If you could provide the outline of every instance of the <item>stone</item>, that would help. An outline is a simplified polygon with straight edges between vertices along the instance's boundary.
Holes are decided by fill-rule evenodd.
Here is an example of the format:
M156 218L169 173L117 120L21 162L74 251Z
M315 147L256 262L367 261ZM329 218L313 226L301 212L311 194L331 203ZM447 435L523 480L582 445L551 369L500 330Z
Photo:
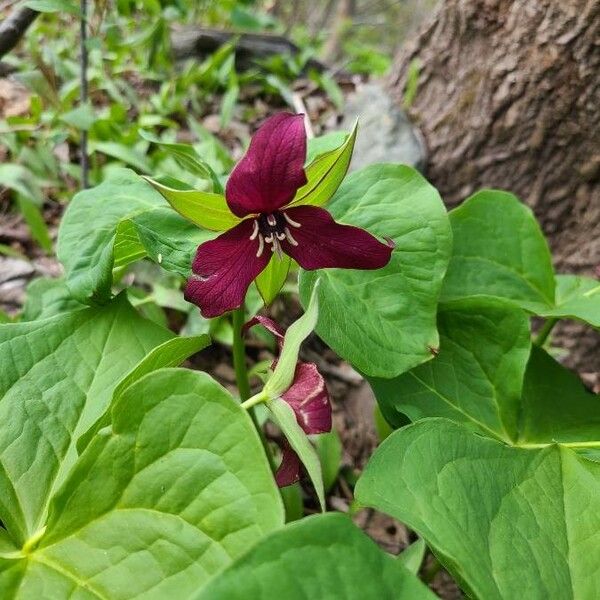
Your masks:
M412 124L403 110L398 107L382 83L370 82L359 86L346 102L341 129L350 131L357 117L359 120L359 129L350 170L356 170L374 163L402 163L422 170L426 160L425 144L417 128Z

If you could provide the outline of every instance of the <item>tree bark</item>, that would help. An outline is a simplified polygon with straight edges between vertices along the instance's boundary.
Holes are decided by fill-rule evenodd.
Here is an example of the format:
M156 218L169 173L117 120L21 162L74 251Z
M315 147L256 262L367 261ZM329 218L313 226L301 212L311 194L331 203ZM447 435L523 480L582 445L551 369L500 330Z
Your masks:
M402 102L410 64L418 60L419 72L417 91L409 112L422 131L428 150L427 175L449 205L456 204L481 187L495 187L510 190L532 207L550 241L557 268L561 271L598 275L600 254L600 1L593 0L445 0L432 20L398 54L389 81L391 90L398 102ZM588 343L586 365L600 371L600 343L598 337Z

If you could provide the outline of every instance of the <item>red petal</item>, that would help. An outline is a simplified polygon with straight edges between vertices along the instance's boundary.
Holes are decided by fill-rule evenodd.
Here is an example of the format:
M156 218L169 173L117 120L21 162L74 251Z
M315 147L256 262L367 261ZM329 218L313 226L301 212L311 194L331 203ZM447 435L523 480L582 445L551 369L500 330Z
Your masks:
M282 461L275 474L275 479L278 486L283 487L296 483L300 478L300 461L298 456L286 440L281 444L282 454Z
M241 222L215 239L201 244L198 248L192 266L193 276L188 280L185 290L185 299L200 307L202 315L207 318L215 317L242 305L248 286L266 266L271 257L271 252L264 252L257 258L258 239L250 240L254 227L254 220L250 219Z
M293 383L283 395L282 399L288 403L294 411L298 423L306 434L325 433L331 431L332 423L332 410L325 382L314 363L297 363Z
M243 329L244 333L254 326L260 324L275 336L278 340L282 340L284 336L284 331L282 327L278 325L275 321L267 317L259 315L254 316L254 317L244 324Z
M241 217L257 213L270 213L282 207L292 200L298 188L306 183L306 177L303 166L306 158L306 135L304 127L304 116L287 113L279 113L266 120L253 137L247 152L231 173L226 186L226 197L229 207L234 214Z
M284 252L297 261L304 270L312 270L328 268L375 269L383 268L389 262L393 248L393 242L386 244L381 242L365 230L357 227L336 223L326 210L318 207L306 205L286 209L285 214L292 220L300 225L300 227L289 226L290 234L298 245L293 245L286 239L281 242Z

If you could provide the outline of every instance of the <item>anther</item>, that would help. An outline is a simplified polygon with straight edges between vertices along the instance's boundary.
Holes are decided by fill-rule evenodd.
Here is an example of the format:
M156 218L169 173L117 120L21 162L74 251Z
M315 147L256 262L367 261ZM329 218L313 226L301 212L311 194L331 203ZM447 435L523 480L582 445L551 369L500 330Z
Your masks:
M297 222L290 218L286 212L282 212L283 215L286 221L293 227L300 228L301 226L301 224Z
M269 214L268 216L267 214L267 223L272 227L276 226L277 222L275 217L273 214Z
M253 231L249 239L252 240L256 239L257 235L258 235L259 229L258 221L256 220L254 220L253 227Z
M298 242L294 239L288 227L285 227L285 236L290 244L293 246L298 246Z

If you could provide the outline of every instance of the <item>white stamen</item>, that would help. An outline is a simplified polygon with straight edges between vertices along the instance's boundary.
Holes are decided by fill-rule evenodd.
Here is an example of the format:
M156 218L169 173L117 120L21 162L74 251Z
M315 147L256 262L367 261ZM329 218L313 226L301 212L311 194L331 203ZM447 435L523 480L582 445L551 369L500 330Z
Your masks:
M263 236L260 234L258 234L259 246L256 256L258 259L262 254L264 249L264 245Z
M250 237L250 240L255 240L258 234L259 230L258 220L254 220L253 227L253 231Z
M285 236L290 244L293 246L298 246L298 242L294 239L289 229L289 228L286 227L285 230Z
M286 221L293 227L300 228L301 226L301 224L293 220L289 217L287 213L283 212L282 213Z
M275 226L277 222L275 217L273 214L269 214L267 217L267 222L271 227Z
M276 235L277 239L281 241L286 238L285 234L283 233L276 233Z
M272 252L277 254L278 258L281 259L282 257L282 250L279 242L277 239L273 239L272 248L271 247Z
M272 232L267 236L265 236L265 242L270 244L271 243L273 242L274 238L274 236Z

